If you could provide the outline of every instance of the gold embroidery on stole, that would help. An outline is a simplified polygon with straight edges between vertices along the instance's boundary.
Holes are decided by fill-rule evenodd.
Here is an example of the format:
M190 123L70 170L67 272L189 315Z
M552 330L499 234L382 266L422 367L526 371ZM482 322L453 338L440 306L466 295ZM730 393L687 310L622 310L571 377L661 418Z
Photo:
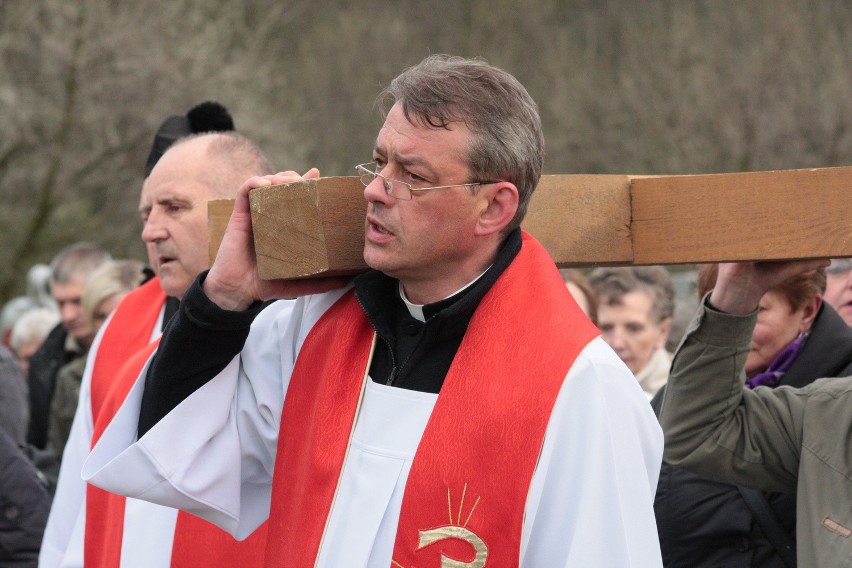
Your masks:
M474 560L470 562L464 562L452 559L442 554L441 557L441 568L484 568L487 558L487 546L478 536L467 528L454 525L446 526L419 532L419 544L417 550L421 549L434 543L449 538L464 540L474 546L475 554Z
M466 527L481 498L477 497L462 526L461 519L467 487L466 482L462 492L458 513L454 520L452 509L450 488L447 492L448 498L449 525L419 531L419 542L416 550L420 550L427 546L446 539L458 539L466 542L473 546L475 553L474 559L470 562L465 562L453 559L441 554L441 568L482 568L486 565L488 549L484 541L475 533ZM399 568L406 568L401 564L392 559L392 566Z

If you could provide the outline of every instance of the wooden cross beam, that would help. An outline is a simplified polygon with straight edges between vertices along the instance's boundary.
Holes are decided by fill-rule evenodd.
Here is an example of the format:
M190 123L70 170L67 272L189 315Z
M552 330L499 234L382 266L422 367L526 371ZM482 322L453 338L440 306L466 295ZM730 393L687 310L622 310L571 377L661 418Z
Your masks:
M534 194L523 228L542 242L559 266L673 264L852 256L852 167L682 176L572 175L543 176ZM249 196L260 277L290 279L358 273L366 269L363 259L365 205L362 186L356 177L332 177L254 189ZM232 208L232 200L209 202L210 258L214 257Z

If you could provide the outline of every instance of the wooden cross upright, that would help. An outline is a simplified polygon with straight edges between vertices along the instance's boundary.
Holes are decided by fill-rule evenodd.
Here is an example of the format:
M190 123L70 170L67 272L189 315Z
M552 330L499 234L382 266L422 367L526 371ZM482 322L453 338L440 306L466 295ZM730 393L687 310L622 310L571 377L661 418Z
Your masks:
M543 243L558 266L673 264L852 256L852 167L682 176L579 175L543 175L522 227ZM357 273L367 269L363 259L365 205L362 186L357 177L330 177L252 190L250 197L258 269L262 279L292 279ZM210 256L212 263L234 202L220 199L209 204Z

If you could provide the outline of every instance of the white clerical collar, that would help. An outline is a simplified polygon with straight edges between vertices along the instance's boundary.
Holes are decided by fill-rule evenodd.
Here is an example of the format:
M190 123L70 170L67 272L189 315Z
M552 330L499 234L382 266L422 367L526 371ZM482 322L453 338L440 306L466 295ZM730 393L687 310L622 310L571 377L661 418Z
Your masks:
M418 321L425 322L425 316L423 310L425 304L415 304L409 301L405 294L402 283L398 282L398 289L399 295L407 308L411 316ZM471 281L459 289L438 301L442 301L452 297L468 288L478 281L491 267L490 265L487 269Z

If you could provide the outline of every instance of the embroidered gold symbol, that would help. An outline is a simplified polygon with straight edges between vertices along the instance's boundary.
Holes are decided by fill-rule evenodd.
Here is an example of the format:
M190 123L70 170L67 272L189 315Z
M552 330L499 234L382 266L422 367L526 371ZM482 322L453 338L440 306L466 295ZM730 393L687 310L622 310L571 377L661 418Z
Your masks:
M441 568L483 568L486 564L488 552L487 546L481 538L466 526L469 521L481 498L477 498L467 515L462 525L461 520L466 495L467 485L465 483L457 515L454 518L451 499L451 494L448 487L448 508L450 525L419 531L419 537L418 550L445 539L458 539L467 542L474 548L475 554L474 559L469 562L455 560L441 553ZM397 561L391 561L394 567L403 568Z
M418 550L444 539L452 538L464 540L472 545L475 550L475 556L472 562L465 562L452 559L442 554L441 557L441 568L482 568L485 566L487 557L487 547L483 541L474 533L467 528L453 525L451 525L423 531L419 531L419 543Z

